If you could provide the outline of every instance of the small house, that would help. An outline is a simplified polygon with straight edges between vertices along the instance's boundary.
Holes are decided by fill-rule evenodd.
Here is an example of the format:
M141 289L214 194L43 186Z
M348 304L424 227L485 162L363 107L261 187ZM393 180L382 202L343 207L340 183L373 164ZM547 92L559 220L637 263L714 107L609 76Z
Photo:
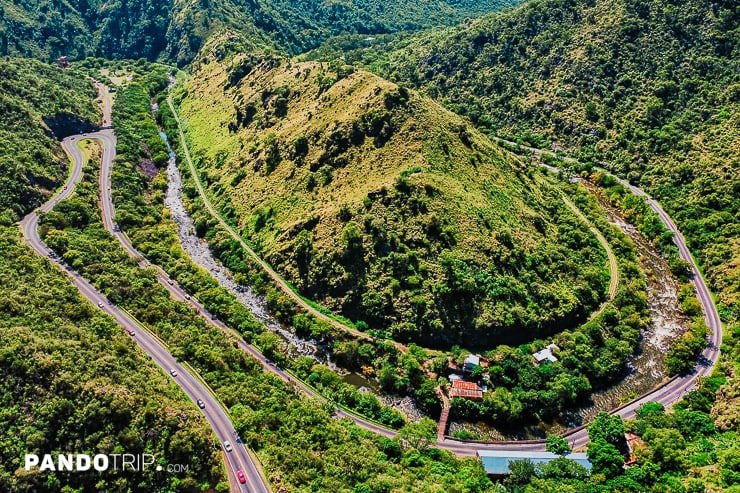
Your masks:
M464 371L468 372L472 372L474 367L480 365L480 357L472 354L469 354L464 361L463 367Z
M552 350L560 350L555 344L550 344L542 350L534 353L533 356L536 364L540 364L546 361L552 363L558 361L558 358L553 354Z

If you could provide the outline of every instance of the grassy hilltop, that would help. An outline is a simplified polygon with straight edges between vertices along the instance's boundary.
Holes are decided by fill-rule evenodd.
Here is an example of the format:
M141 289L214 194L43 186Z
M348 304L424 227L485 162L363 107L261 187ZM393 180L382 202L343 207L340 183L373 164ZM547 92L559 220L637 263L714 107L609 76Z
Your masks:
M244 54L220 63L215 49L187 83L181 107L195 161L214 201L272 265L309 298L375 329L387 329L398 339L448 345L474 339L482 344L525 339L551 332L585 317L602 300L607 280L605 254L591 234L564 206L557 193L514 157L498 149L463 120L430 100L366 72L311 62L301 63Z
M720 0L705 2L690 0L678 3L667 1L535 0L520 7L453 28L426 32L395 41L390 46L376 43L372 48L354 49L353 39L335 40L332 50L315 54L327 58L342 56L346 61L362 63L388 79L416 87L472 121L479 128L544 148L564 149L586 161L606 161L621 175L640 185L662 202L684 233L720 299L727 321L740 319L740 235L738 230L740 207L740 29L737 2Z

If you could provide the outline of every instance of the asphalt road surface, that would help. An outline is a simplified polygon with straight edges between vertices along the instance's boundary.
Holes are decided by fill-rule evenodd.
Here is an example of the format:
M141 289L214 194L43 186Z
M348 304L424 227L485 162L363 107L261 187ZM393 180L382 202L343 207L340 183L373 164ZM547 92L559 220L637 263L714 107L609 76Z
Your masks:
M683 395L695 388L698 378L710 375L719 357L719 348L722 338L722 327L716 307L694 260L691 256L682 236L671 219L654 200L650 198L641 190L615 177L635 194L646 197L647 202L659 215L666 227L674 233L674 240L678 247L682 258L691 264L692 272L692 280L703 308L705 318L710 329L708 344L693 372L685 376L668 379L647 393L611 411L610 414L618 415L624 418L633 418L636 410L647 402L659 402L668 407L681 399ZM446 449L460 456L475 455L476 451L482 449L530 450L545 450L545 440L528 440L485 442L466 442L450 439L436 442L439 448ZM338 409L336 417L348 417L364 428L389 437L395 436L395 432L347 412ZM585 425L568 431L564 435L569 441L572 448L584 447L589 440ZM253 348L243 343L239 343L256 358L262 362L265 367L287 381L291 381L290 377L284 372L276 370L265 362L265 358ZM182 129L178 122L180 137L186 159L195 177L195 170L189 156ZM243 247L250 249L221 219L213 209L212 214L239 240ZM540 155L546 154L555 156L553 152L522 146L521 148ZM320 398L314 391L299 382L294 383L307 394ZM204 191L196 178L196 184L207 205L209 204ZM175 117L179 117L169 97L168 102ZM516 146L514 142L494 138L494 140ZM558 168L547 165L542 165L554 172L559 172ZM215 321L216 325L229 331L222 323ZM562 158L568 162L576 162L573 158Z
M683 258L691 263L694 275L692 280L695 284L699 300L702 304L711 333L708 346L694 372L686 376L669 379L648 393L610 412L628 419L634 417L635 410L647 402L659 402L669 406L695 387L697 378L709 375L718 359L722 328L713 300L681 235L670 218L654 200L647 198L648 203L660 216L667 228L674 232L676 242ZM271 363L253 347L247 344L233 331L220 321L214 319L196 299L190 297L159 268L155 267L159 272L159 280L177 299L191 304L212 324L232 335L239 346L263 364L264 368L311 396L322 399L316 392ZM101 131L88 137L100 139L104 147L101 177L101 198L104 221L107 229L112 232L131 255L140 259L142 267L149 267L149 263L136 251L125 236L117 230L113 221L114 211L110 195L110 175L115 149L115 139L111 132ZM484 443L447 439L437 443L438 447L449 450L460 456L473 455L480 449L537 450L544 450L544 440L503 441ZM350 418L362 427L387 437L395 436L395 432L343 410L337 410L336 416ZM583 426L565 433L573 448L582 447L588 442L588 434ZM635 193L644 196L644 192L629 184L625 184ZM528 148L532 152L545 154L549 152Z
M190 398L195 403L199 398L206 405L201 411L222 444L228 440L233 446L232 452L223 452L230 480L232 491L268 493L270 490L241 440L236 436L235 429L227 414L202 383L174 359L165 346L147 331L143 330L129 315L113 305L99 292L70 267L54 256L56 262L65 270L72 282L84 296L103 311L113 317L117 323L127 331L136 334L131 337L145 351ZM63 140L62 145L72 159L72 172L62 189L37 210L29 214L20 222L25 240L39 255L51 257L53 253L42 241L38 233L38 212L48 212L58 203L71 195L82 175L83 157L77 143L83 139L98 139L103 144L103 163L107 164L109 173L115 154L115 136L112 130L103 130L84 136L78 135L69 137ZM110 103L106 104L104 99L104 122L110 122ZM238 482L236 472L242 470L245 474L247 482L243 485ZM170 374L173 369L177 376Z

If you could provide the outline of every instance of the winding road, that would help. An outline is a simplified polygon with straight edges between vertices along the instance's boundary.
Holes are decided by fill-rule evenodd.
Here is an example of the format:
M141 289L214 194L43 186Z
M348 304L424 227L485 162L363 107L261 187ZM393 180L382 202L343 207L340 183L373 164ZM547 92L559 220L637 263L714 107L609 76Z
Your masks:
M683 237L671 219L655 200L648 197L643 191L619 178L614 177L635 194L645 197L649 205L658 215L667 228L674 233L674 241L678 247L682 258L691 264L693 283L702 306L707 324L711 331L707 347L702 354L693 372L687 375L670 378L648 392L625 404L614 409L609 413L626 419L633 418L637 409L648 402L658 402L668 407L679 400L688 392L695 388L698 378L709 376L719 358L719 349L722 339L722 325L713 299L697 266L686 245ZM285 283L241 238L220 216L209 202L190 156L181 121L170 94L167 102L177 122L180 142L189 168L201 196L208 210L285 291L311 313L341 329L364 338L368 335L352 329L318 312L290 289ZM545 450L545 440L530 440L483 442L460 441L448 438L437 442L437 446L461 456L473 456L477 450L492 449L523 450ZM618 275L616 261L606 241L598 230L592 227L592 231L606 248L609 255L611 278L609 294L612 298L618 288ZM350 418L362 427L388 437L394 436L395 432L367 421L355 415L339 410L337 416ZM563 433L574 449L585 446L590 441L584 425ZM299 382L294 382L302 391L319 398L314 391ZM556 155L548 151L518 146L539 155ZM581 218L585 219L580 211L564 196L565 203ZM516 147L516 143L494 138L493 140ZM557 167L543 165L552 171L559 172ZM290 382L290 378L283 372L278 375ZM577 162L571 158L564 158L569 162ZM264 357L254 355L264 363ZM250 347L249 351L257 351Z
M205 404L201 411L222 444L226 441L232 442L233 449L230 453L224 450L223 454L229 475L232 491L245 491L263 493L269 493L270 489L243 443L235 434L235 428L228 415L200 380L191 374L188 368L178 363L165 346L152 334L145 330L128 314L111 303L89 283L62 261L57 258L41 239L38 233L39 212L49 212L61 201L69 197L82 176L83 156L78 144L81 140L92 139L100 141L103 147L102 161L108 170L108 179L115 154L116 139L112 130L108 129L85 135L77 135L65 138L62 142L62 146L68 153L72 161L72 170L68 179L63 188L46 203L26 216L20 223L25 241L40 255L53 258L66 273L82 295L110 316L133 337L140 348L146 352L158 366L163 369L194 403L199 399ZM102 84L97 84L103 103L103 123L110 122L110 100L106 89ZM237 471L244 471L247 483L243 485L237 481ZM104 191L108 192L110 187L103 187Z
M636 410L646 402L659 402L669 406L695 387L697 378L710 375L719 355L722 333L722 327L714 302L680 233L673 222L657 203L635 187L621 180L622 184L638 195L645 196L648 203L658 214L668 229L672 231L682 257L691 264L694 284L711 331L710 342L694 372L688 375L670 379L649 392L610 412L625 418L633 417ZM115 215L110 192L110 179L116 144L115 136L111 130L101 130L86 137L75 136L64 139L63 144L72 157L73 167L66 187L37 210L47 212L72 193L81 176L82 155L76 143L86 138L99 140L103 147L100 178L101 208L105 226L134 258L138 258L143 269L152 267L117 228L113 220ZM204 414L220 440L234 441L234 428L227 415L203 385L171 356L155 337L142 330L138 330L135 340L164 370L177 369L178 375L174 379L192 400L201 398L206 404ZM253 347L245 343L239 335L220 321L212 318L198 301L190 297L156 265L160 281L176 299L191 304L212 324L223 330L245 351L259 361L265 369L312 397L324 399L312 389L269 362ZM437 446L461 456L471 456L481 449L544 450L545 440L504 441L483 443L446 439L437 442ZM247 451L241 444L236 444L232 453L224 455L236 492L240 486L234 480L234 471L242 469L247 473L249 491L265 492L269 489ZM112 316L123 327L130 330L140 329L139 324L125 313L107 302L103 296L77 274L66 267L67 272L80 291L95 304L102 303L104 311ZM41 255L47 256L50 252L38 236L38 215L35 211L24 218L21 224L26 240ZM364 428L387 437L394 437L396 432L340 409L336 413L337 418L348 418ZM582 447L589 441L585 427L578 427L564 434L574 448ZM318 312L321 319L345 330L356 331ZM190 155L180 126L180 138L186 158ZM196 177L192 162L188 159L191 171ZM223 226L237 236L230 227L222 222ZM177 116L173 103L168 99L173 112ZM298 296L302 307L307 302ZM540 150L529 149L533 152L548 153ZM362 337L368 337L363 332L357 332ZM110 122L109 114L104 121Z

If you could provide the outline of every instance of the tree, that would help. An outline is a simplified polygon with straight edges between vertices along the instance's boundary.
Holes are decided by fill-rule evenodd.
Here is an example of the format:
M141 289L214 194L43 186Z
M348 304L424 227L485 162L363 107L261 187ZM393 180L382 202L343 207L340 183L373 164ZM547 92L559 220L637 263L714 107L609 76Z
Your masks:
M310 231L306 230L302 230L297 236L294 245L295 256L299 274L304 283L307 282L313 251L313 242Z
M398 377L397 372L393 365L385 361L378 372L378 379L380 384L383 389L387 391L391 391L395 390L396 384Z
M550 435L547 437L546 448L547 451L558 455L564 456L569 454L571 450L569 443L567 439L561 436L555 435Z
M437 382L428 378L424 378L420 385L415 392L416 401L419 406L427 412L434 415L438 415L440 411L440 403L436 391Z
M671 429L649 428L642 437L650 446L650 450L652 462L657 465L663 470L681 470L683 467L683 454L686 444L685 440L679 431L675 429Z
M509 462L510 475L504 480L504 484L512 490L517 491L521 488L529 484L536 474L536 470L534 464L528 459Z
M479 365L474 365L472 369L471 374L471 378L475 380L477 380L481 378L485 369L483 367Z
M588 443L588 449L587 454L589 459L593 465L592 473L599 474L603 474L608 478L616 477L622 470L624 463L624 458L621 452L613 445L601 439Z
M398 432L398 438L409 447L422 451L428 449L435 440L437 426L436 422L428 418L423 418L417 423L409 422Z
M722 457L720 461L722 468L722 478L729 486L740 484L740 446L736 445L727 451Z
M544 464L539 467L541 477L545 478L562 479L585 479L590 474L586 468L574 461L564 457L560 457L556 459Z
M625 437L625 433L624 422L620 416L612 416L605 412L600 412L592 423L587 427L589 437L592 442L603 441L614 446L618 450L622 453L626 453L628 449Z
M343 229L341 237L342 242L348 251L359 250L362 248L362 234L359 226L354 221L350 221Z
M270 358L274 358L280 354L278 352L280 340L278 336L272 332L266 331L258 336L256 343L260 348L264 355Z

